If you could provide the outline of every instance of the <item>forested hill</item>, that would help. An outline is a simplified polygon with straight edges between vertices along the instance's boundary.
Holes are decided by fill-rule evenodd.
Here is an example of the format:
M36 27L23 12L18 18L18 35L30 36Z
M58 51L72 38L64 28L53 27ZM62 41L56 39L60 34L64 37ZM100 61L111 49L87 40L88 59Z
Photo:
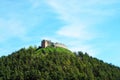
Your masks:
M72 53L72 52L66 49L58 47L56 48L52 47L42 48L30 47L26 49L24 48L23 48L18 51L14 52L10 55L8 56L4 56L0 58L0 80L120 80L120 68L110 64L104 62L95 58L90 57L87 53L84 54L81 52Z

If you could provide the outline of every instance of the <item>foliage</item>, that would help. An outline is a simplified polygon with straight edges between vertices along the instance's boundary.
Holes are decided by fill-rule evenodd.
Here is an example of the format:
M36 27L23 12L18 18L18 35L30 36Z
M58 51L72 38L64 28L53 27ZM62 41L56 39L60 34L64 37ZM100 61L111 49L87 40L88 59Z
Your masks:
M54 48L54 47L41 48L33 47L32 46L27 49L23 48L18 51L15 52L10 55L1 57L0 60L0 80L120 80L120 68L113 65L109 64L97 59L90 56L86 53L84 55L84 53L80 51L76 53L72 53L72 52L66 49L58 47Z

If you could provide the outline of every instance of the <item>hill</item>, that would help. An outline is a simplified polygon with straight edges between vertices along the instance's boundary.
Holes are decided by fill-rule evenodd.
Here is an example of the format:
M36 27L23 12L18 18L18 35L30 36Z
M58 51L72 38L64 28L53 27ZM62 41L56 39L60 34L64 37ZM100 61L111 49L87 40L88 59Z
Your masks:
M0 80L120 80L120 68L115 66L111 64L105 63L101 60L99 60L90 56L86 53L85 54L82 52L81 51L74 53L66 49L58 47L54 48L56 47L39 48L33 47L32 46L28 48L23 48L15 52L14 52L10 55L1 57L0 60Z

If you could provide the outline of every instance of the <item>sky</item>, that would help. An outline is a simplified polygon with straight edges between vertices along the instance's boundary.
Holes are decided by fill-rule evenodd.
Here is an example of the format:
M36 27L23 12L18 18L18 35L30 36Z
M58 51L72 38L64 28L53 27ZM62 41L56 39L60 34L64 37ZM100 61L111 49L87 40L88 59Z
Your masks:
M86 52L91 56L95 57L106 62L120 67L120 35L119 37L120 31L120 0L1 0L0 3L0 56L5 56L9 55L13 52L18 50L24 47L27 47L31 45L33 46L35 45L40 46L41 44L41 40L46 39L50 40L54 42L60 42L65 44L72 51L81 51Z

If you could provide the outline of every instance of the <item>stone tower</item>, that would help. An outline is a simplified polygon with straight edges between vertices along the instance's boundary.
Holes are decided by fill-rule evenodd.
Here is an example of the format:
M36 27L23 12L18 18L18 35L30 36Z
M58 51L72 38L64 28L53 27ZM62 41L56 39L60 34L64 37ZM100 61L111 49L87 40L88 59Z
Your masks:
M42 48L46 48L48 44L47 40L42 40L41 42L41 46Z
M52 42L48 40L42 40L41 45L42 48L46 48L47 46L51 46L52 44Z

